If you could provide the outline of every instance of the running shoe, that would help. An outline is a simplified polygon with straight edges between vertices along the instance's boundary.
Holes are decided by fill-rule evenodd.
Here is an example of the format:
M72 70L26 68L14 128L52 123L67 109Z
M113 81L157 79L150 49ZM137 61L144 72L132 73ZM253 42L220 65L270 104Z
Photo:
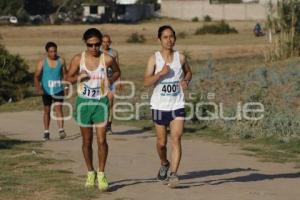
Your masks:
M109 186L108 181L104 173L105 172L97 172L98 187L100 191L104 192L107 191Z
M64 139L66 136L66 134L64 130L63 129L59 131L59 137L60 139Z
M87 177L85 185L86 188L93 188L95 186L96 176L96 172L92 171L91 171L87 173Z
M158 173L157 178L158 180L163 181L167 178L168 172L170 165L169 160L168 163L164 165L161 165Z
M43 137L44 142L45 141L50 140L50 133L48 132L44 132Z
M171 188L176 188L179 183L179 177L173 172L171 172L169 177L168 178L167 183L168 181L168 186Z

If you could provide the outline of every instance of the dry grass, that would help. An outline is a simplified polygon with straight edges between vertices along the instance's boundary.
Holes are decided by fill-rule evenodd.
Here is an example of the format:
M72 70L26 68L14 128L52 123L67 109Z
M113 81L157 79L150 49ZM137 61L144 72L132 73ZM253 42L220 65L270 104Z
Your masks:
M154 20L148 21L135 25L111 24L91 25L112 36L113 43L113 47L119 51L121 63L122 66L145 66L148 58L155 50L159 49L159 44L156 38L157 30L160 25L169 24L173 26L177 33L185 31L188 37L178 39L176 48L180 50L185 50L189 52L192 59L204 59L210 54L215 58L245 56L257 54L261 54L265 42L263 38L255 38L252 33L252 29L255 22L243 22L235 21L228 23L239 31L239 34L233 35L208 35L198 36L194 35L195 30L201 26L202 22L196 23L185 21L169 19ZM59 46L59 53L69 62L73 55L84 50L85 47L81 39L83 32L92 26L88 25L66 25L60 26L54 25L52 26L27 26L23 27L5 26L0 26L0 33L3 37L2 41L6 47L11 53L18 54L24 57L33 71L36 61L44 55L44 44L51 40L56 42ZM129 44L125 42L133 32L137 32L143 35L148 41L143 44Z

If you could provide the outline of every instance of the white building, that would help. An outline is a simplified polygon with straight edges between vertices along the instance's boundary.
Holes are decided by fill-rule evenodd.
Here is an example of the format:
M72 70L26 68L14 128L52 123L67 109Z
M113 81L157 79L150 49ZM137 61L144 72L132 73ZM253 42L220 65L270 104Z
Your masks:
M123 22L135 23L136 22L143 19L148 18L149 18L155 15L155 6L151 4L142 5L137 3L138 0L117 0L117 17L118 21ZM92 4L84 3L83 5L82 3L83 11L83 21L85 22L89 20L90 20L95 23L99 22L100 21L105 22L109 22L111 17L110 17L109 13L113 12L112 11L111 9L108 5L102 4ZM94 20L95 18L100 19L98 20Z
M105 5L97 4L92 4L84 3L83 5L82 3L83 11L83 17L91 16L94 17L99 17L104 14L105 14Z
M225 20L260 20L265 19L268 13L268 4L270 0L244 0L244 3L228 3L230 4L210 3L215 1L213 0L161 0L161 16L183 19L189 20L195 17L202 19L208 15L213 19L218 20L224 19ZM272 0L273 4L277 2L277 0Z

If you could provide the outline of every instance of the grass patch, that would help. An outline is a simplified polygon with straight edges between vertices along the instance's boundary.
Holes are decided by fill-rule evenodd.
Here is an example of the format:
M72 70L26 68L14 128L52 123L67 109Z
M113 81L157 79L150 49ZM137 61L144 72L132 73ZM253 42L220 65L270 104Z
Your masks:
M214 24L205 24L201 27L196 30L195 35L212 34L226 34L233 33L235 34L239 32L233 27L230 27L229 24L222 20L221 22Z
M20 111L37 110L42 110L43 107L42 102L42 98L40 97L31 97L15 102L7 103L0 105L0 112L7 112Z
M136 32L134 33L132 33L127 40L127 43L144 43L146 40L144 36L145 35L139 34Z
M68 200L91 199L99 197L100 193L97 189L90 191L86 190L82 185L82 181L71 172L66 170L58 169L53 169L53 164L58 164L62 162L66 162L68 161L48 158L46 156L47 152L45 152L41 149L42 143L40 142L23 141L10 139L0 134L0 151L1 155L0 160L0 187L1 185L0 199L47 199L54 200L59 199ZM36 150L37 154L32 154L32 150Z
M250 156L254 156L258 157L261 161L268 162L277 162L281 163L290 162L300 162L299 156L300 154L300 140L298 139L290 140L289 142L285 142L281 139L276 137L264 138L243 138L245 139L237 138L233 138L228 134L220 130L207 128L202 130L197 129L193 128L194 132L189 132L185 135L187 139L193 139L197 138L206 139L216 142L225 143L236 144L241 145L242 150L247 151L243 154ZM188 132L189 130L187 127L186 129Z
M247 143L247 145L241 149L248 151L252 153L252 155L259 157L262 161L271 162L278 162L282 163L287 162L300 162L299 156L300 152L300 140L295 138L287 142L282 140L282 139L275 137L270 137L266 138L262 138L247 140L243 140L243 143ZM248 155L250 154L245 153Z
M187 139L194 139L199 138L212 141L221 143L225 143L236 144L241 145L241 149L247 151L243 154L250 156L254 156L259 157L261 161L270 162L277 162L281 163L290 162L296 162L296 163L300 162L300 157L299 159L300 151L300 139L292 139L287 142L277 137L259 138L233 138L228 134L218 129L206 128L203 129L199 128L199 125L186 125L185 132L187 133L183 136Z
M186 38L188 35L185 31L182 31L177 34L177 38L182 39Z

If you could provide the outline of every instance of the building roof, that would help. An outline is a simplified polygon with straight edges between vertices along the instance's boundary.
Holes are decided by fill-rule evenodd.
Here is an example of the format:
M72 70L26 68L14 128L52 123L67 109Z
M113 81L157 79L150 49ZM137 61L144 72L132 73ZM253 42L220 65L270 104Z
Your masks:
M139 0L117 0L118 5L119 4L124 4L122 5L126 4L124 5L129 4L134 4Z

